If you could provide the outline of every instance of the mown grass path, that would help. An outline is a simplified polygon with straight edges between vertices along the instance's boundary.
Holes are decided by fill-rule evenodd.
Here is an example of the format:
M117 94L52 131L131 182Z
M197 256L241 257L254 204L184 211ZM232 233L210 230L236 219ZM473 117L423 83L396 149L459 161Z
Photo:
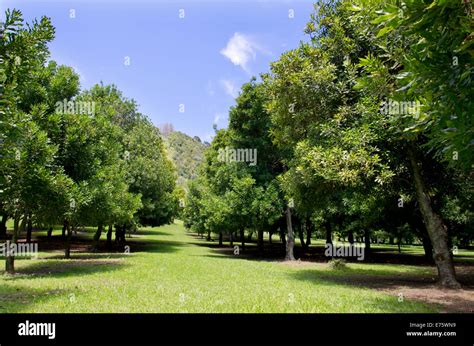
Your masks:
M332 270L324 264L302 262L293 264L271 261L262 261L226 255L214 250L205 242L185 231L181 223L143 230L129 239L131 254L109 253L73 253L73 258L69 260L60 259L61 251L41 253L38 260L17 260L18 273L14 276L0 275L0 313L34 312L206 312L438 312L438 306L408 300L373 289L351 284L350 277L364 275L409 275L422 274L426 269L410 266L383 264L349 264L349 269L341 272ZM0 264L4 267L3 259Z

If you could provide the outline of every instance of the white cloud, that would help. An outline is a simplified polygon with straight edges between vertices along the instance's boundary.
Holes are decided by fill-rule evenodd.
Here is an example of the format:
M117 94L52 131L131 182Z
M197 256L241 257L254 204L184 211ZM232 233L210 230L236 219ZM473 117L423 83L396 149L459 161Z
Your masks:
M226 47L219 52L226 57L235 65L242 67L243 70L249 73L248 65L251 60L255 60L257 52L263 52L264 50L250 37L237 32L228 40Z
M239 90L237 86L231 80L222 79L220 82L224 89L226 93L227 94L232 97L235 98L238 96Z

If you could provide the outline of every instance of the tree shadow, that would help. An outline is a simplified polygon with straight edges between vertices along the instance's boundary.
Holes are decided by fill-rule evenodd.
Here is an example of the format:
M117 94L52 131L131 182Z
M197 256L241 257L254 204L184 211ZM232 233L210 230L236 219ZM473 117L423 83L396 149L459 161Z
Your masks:
M394 252L394 249L378 248L373 248L363 261L359 261L356 257L351 257L343 258L350 263L394 264L417 266L429 266L434 267L433 261L429 260L422 254L403 252L402 253ZM278 241L274 241L271 243L264 241L264 252L260 253L255 242L246 243L245 249L243 250L240 242L236 239L233 246L238 246L240 254L238 258L250 260L254 259L258 261L264 260L273 261L280 261L285 259L285 249L282 243ZM325 247L321 244L313 244L305 250L300 244L296 243L294 249L294 257L303 261L318 263L327 263L331 258L325 256ZM226 242L220 247L217 242L208 241L200 238L195 234L189 234L196 240L191 244L208 248L217 255L226 255L234 257L233 248ZM464 256L455 255L454 259L456 266L472 266L474 259Z
M424 274L398 273L390 273L385 270L371 269L353 269L347 268L341 270L323 271L315 269L301 269L290 274L294 279L311 282L318 284L325 282L332 284L336 284L370 288L383 288L392 287L396 285L414 285L421 286L434 283L433 276Z
M133 235L141 235L148 236L146 235L163 236L169 236L173 235L172 232L163 231L163 230L158 228L154 228L152 229L142 229L138 230L135 232L131 233L133 238Z
M305 269L290 274L294 279L307 281L319 284L323 281L329 282L332 284L338 284L345 285L368 288L383 289L392 288L398 286L407 286L413 288L431 287L437 283L437 279L436 275L413 273L387 273L387 271L382 269L347 269L330 272L325 272L318 270ZM458 273L457 278L465 289L474 289L474 270Z
M51 299L59 295L63 295L66 297L74 292L73 290L59 289L41 289L24 286L19 287L16 284L15 287L0 287L0 314L17 313L22 313L31 308L32 305L40 301L43 302Z
M129 266L125 262L119 259L104 259L100 260L86 259L73 259L65 260L47 259L45 260L31 260L32 263L26 266L21 266L16 269L13 275L6 275L3 279L7 281L12 280L14 281L27 278L28 279L42 278L46 277L61 278L73 277L93 274L100 272L114 271Z
M166 240L155 240L133 241L127 241L126 245L130 246L130 253L136 252L159 253L171 253L180 251L180 249L191 245L185 242Z
M71 241L71 257L78 256L85 258L87 253L90 258L101 258L104 256L118 257L127 255L127 252L163 252L168 253L178 251L178 248L188 245L187 243L167 240L141 239L137 237L133 238L126 238L125 244L119 244L113 241L110 247L105 240L101 240L95 248L92 239L88 238L74 237ZM48 240L46 237L39 243L39 251L44 252L48 252L52 251L63 252L67 245L66 241L60 237L56 237ZM64 256L60 254L53 254L50 256L46 258L63 258ZM157 232L163 235L169 235L165 232Z
M341 286L371 289L389 294L396 298L401 293L407 298L413 301L419 301L436 306L446 312L474 312L474 268L460 271L457 276L458 280L463 286L463 290L455 290L443 289L438 285L436 276L427 274L398 273L388 273L384 270L366 269L347 269L329 272L311 269L300 270L288 274L294 279L313 283L318 286L324 285L329 286L337 285Z

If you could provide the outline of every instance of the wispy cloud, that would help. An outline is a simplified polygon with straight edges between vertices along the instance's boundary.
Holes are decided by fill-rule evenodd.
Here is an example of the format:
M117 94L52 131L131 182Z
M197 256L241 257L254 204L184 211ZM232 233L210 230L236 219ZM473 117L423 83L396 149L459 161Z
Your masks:
M222 112L218 112L214 114L214 120L213 124L218 125L221 120L225 120L226 118L226 114Z
M239 90L238 88L233 81L225 79L223 79L219 81L223 87L225 92L230 96L234 98L235 98L238 96Z
M254 39L247 35L242 34L236 31L233 36L228 40L226 47L219 52L226 57L235 65L239 66L248 73L250 73L249 68L249 62L255 60L258 52L266 52Z
M80 83L84 84L87 80L86 76L85 75L81 69L77 66L76 62L72 60L56 54L52 54L51 60L57 61L58 65L64 65L68 66L72 68L77 75L78 73Z
M84 74L77 66L73 65L68 65L72 67L75 72L75 73L79 75L79 79L81 83L85 83L86 82L86 78Z
M209 132L207 133L201 138L205 141L211 143L215 135L215 133L211 133Z
M213 96L215 95L215 91L214 84L212 81L208 81L206 88L206 91L209 96Z

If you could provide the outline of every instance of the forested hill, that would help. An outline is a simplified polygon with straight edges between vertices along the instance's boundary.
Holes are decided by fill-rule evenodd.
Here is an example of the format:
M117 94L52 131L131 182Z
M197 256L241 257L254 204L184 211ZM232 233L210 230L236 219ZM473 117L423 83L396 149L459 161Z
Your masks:
M196 136L192 137L188 136L188 135L178 131L162 131L163 137L167 147L169 156L173 161L177 169L178 179L177 183L181 186L185 186L187 180L196 178L198 174L198 168L204 157L204 151L209 144L206 142L202 142L200 138Z

